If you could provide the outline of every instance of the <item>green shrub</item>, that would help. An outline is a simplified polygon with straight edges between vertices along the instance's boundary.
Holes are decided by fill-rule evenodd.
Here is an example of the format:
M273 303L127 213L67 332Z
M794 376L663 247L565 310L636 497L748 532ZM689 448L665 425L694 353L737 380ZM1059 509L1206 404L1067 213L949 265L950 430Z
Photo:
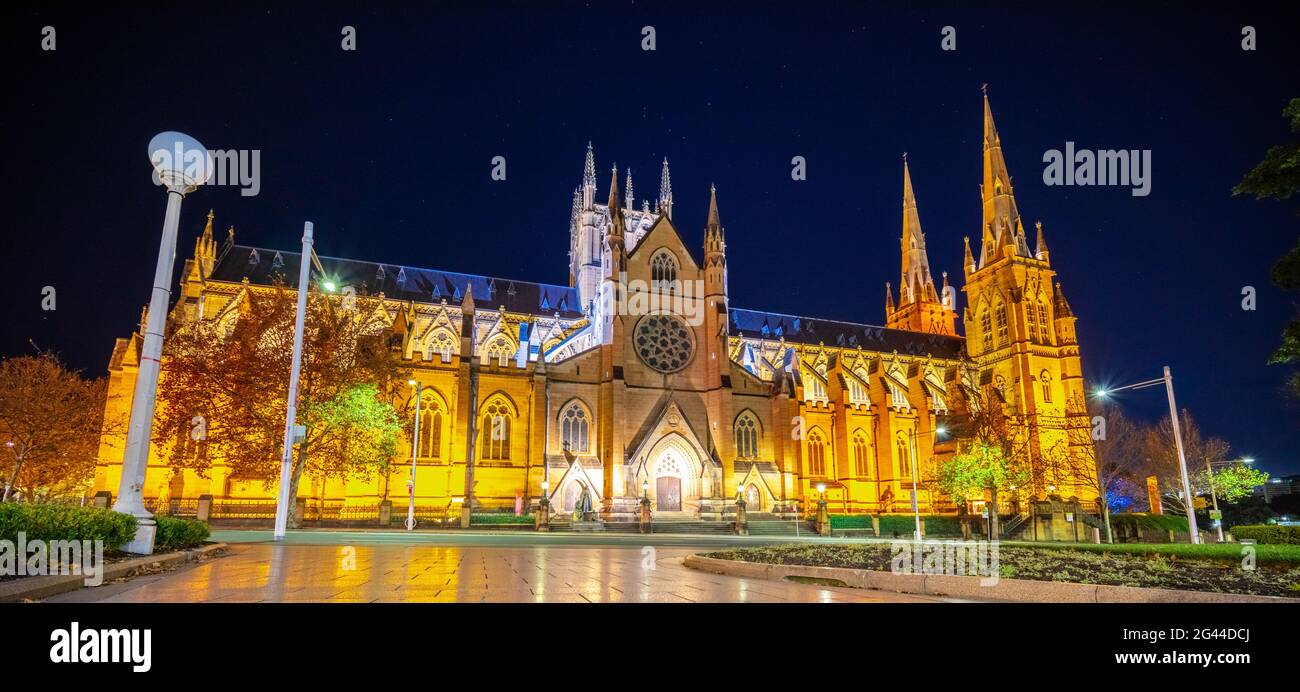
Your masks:
M831 529L870 529L873 527L870 515L862 514L851 515L833 514L829 516Z
M476 513L471 516L471 525L531 525L535 523L534 516L530 514L518 515L503 513Z
M896 515L884 515L879 517L879 532L881 537L891 537L895 536L908 537L914 533L915 529L915 522L914 517L910 516Z
M934 537L945 536L961 536L962 533L960 521L955 517L945 516L923 516L922 518L925 523L925 535Z
M155 539L155 550L160 551L182 550L195 547L204 543L210 535L208 526L204 523L196 520L175 518L164 516L156 516L157 531Z
M107 509L49 504L37 504L9 502L0 504L0 539L16 541L20 532L25 534L26 539L50 541L57 540L102 541L106 550L113 551L134 539L136 530L136 517Z
M1244 540L1253 540L1259 543L1268 544L1300 545L1300 526L1266 525L1248 525L1244 526L1234 526L1229 530L1233 537L1239 541Z

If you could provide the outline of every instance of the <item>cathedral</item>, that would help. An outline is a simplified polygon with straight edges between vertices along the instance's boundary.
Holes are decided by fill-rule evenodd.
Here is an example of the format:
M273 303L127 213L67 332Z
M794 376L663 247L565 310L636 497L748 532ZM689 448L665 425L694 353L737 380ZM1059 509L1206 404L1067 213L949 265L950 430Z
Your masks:
M558 512L570 512L584 495L606 521L632 520L647 497L657 517L727 520L742 497L750 513L806 513L823 497L832 513L910 514L914 486L923 514L954 513L960 508L935 488L935 470L962 442L945 435L944 420L988 392L996 396L1037 480L1019 493L1095 499L1095 480L1045 470L1044 458L1059 453L1092 454L1074 316L1056 278L1040 222L1032 246L1020 214L986 94L983 115L982 219L975 247L967 237L961 275L964 309L946 271L935 283L907 159L902 170L901 270L897 285L885 284L884 326L772 313L731 304L725 234L716 190L711 190L702 248L688 247L679 232L667 159L663 163L658 198L635 206L630 174L621 186L616 167L603 194L591 145L570 211L569 285L553 285L372 262L322 258L326 273L378 297L370 319L390 334L400 365L421 383L419 438L402 442L389 479L303 479L299 498L372 507L406 484L413 452L417 460L413 496L420 507L448 507L468 501L486 510L535 507L544 496ZM218 247L210 213L168 317L173 322L236 320L245 297L298 274L300 253L235 244L233 229ZM216 453L209 473L170 468L152 448L144 491L145 499L213 497L219 500L271 500L276 489L263 479L233 478ZM110 359L110 406L129 412L142 342L138 333L118 340ZM94 490L118 491L124 439L104 436Z

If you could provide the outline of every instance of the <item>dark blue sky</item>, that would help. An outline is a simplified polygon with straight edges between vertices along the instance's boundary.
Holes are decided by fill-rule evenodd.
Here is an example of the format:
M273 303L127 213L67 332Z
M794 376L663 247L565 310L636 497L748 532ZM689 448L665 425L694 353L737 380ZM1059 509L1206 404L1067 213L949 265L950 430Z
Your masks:
M1080 9L923 5L909 8L819 2L740 4L686 3L442 3L432 8L184 5L182 10L9 9L2 29L9 68L3 117L6 316L0 355L27 352L29 338L91 373L103 373L115 337L129 334L147 297L166 195L149 183L146 143L158 130L181 129L213 149L261 149L261 195L242 198L235 188L204 188L186 198L178 258L188 257L209 207L242 243L296 249L304 219L315 221L321 254L565 284L568 214L587 139L595 143L602 196L612 162L633 169L638 198L657 194L658 161L671 158L678 224L691 244L701 243L709 182L716 182L729 244L730 289L736 306L873 323L883 323L883 283L898 280L902 152L907 150L933 269L961 277L962 235L979 238L981 83L987 82L1023 216L1044 222L1055 268L1078 317L1086 375L1115 385L1157 376L1162 365L1173 366L1179 399L1206 428L1275 473L1300 471L1300 410L1280 395L1286 371L1263 364L1294 309L1293 299L1268 285L1268 267L1297 240L1296 205L1232 197L1229 190L1268 148L1291 137L1279 112L1300 90L1295 19L1252 4L1189 11L1178 4ZM1152 149L1152 194L1134 198L1125 187L1044 187L1042 155L1069 141L1084 149ZM1165 403L1159 392L1145 391L1123 399L1139 416L1157 417ZM1241 51L1241 26L1258 28L1259 51ZM358 51L339 49L343 25L358 29ZM507 157L508 181L490 180L490 159ZM944 25L957 28L957 52L938 49ZM807 158L808 181L791 181L790 158ZM57 52L40 51L41 26L57 30ZM57 311L40 311L41 288L57 287ZM1241 289L1258 288L1258 311L1241 310ZM657 51L640 50L643 25L657 30Z

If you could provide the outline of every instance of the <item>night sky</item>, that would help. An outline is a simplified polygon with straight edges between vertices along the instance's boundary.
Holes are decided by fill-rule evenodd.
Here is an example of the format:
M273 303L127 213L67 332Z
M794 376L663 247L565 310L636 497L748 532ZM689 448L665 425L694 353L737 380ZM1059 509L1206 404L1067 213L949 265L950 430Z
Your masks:
M907 151L936 282L943 269L960 285L963 235L980 236L981 84L986 82L1026 227L1042 219L1054 267L1078 318L1085 374L1112 386L1159 376L1161 365L1172 366L1179 401L1204 427L1275 474L1300 472L1300 406L1287 403L1280 388L1287 371L1264 364L1294 308L1293 298L1269 286L1268 269L1297 240L1296 202L1255 201L1229 192L1270 146L1292 138L1280 110L1300 92L1295 18L1246 4L1190 11L1177 5L1099 9L842 6L848 3L440 3L433 7L329 8L278 3L276 9L189 3L176 10L6 9L3 129L5 317L0 355L29 354L33 342L91 374L104 374L114 338L130 334L148 297L166 197L151 181L146 143L159 131L180 129L212 149L260 149L261 194L246 198L234 187L203 187L184 200L177 266L190 255L209 208L215 208L219 241L232 223L240 243L297 250L304 219L315 222L319 254L562 284L567 283L568 215L587 140L594 141L602 201L612 163L632 168L637 200L657 195L659 161L671 159L676 225L699 252L710 183L716 183L726 235L733 306L882 324L885 281L898 281L902 152ZM1152 193L1138 198L1122 187L1045 187L1043 153L1071 141L1079 148L1152 150ZM1152 420L1166 409L1159 389L1125 394L1125 409ZM956 27L957 51L940 51L940 29ZM344 25L357 27L357 52L339 48ZM807 158L808 180L791 181L791 157ZM1241 50L1243 25L1258 29L1258 51ZM490 180L492 157L507 157L507 181ZM1258 288L1258 310L1242 311L1242 286ZM57 51L41 51L41 27L56 27ZM42 286L57 288L57 310L41 311ZM656 28L657 51L640 50L644 25Z

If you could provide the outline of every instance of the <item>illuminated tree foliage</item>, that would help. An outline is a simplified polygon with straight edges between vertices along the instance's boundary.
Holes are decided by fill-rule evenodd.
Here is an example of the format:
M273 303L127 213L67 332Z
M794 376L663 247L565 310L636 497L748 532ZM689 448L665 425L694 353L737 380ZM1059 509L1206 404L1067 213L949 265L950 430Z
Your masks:
M961 503L982 500L987 496L996 498L996 492L1012 484L1025 482L1027 474L1015 468L1001 448L987 443L974 442L964 451L956 454L939 468L938 483L942 490L956 501Z
M154 440L174 464L205 474L218 455L230 468L232 478L261 479L269 489L279 478L296 307L294 293L278 286L271 292L247 292L233 323L205 321L184 326L168 337L159 390L159 413L155 418ZM364 321L374 300L358 299L354 309L344 309L337 299L314 292L308 298L297 421L306 428L306 436L296 447L289 488L294 498L302 476L368 479L374 472L385 470L396 452L396 441L401 429L391 394L404 379L389 351L386 327ZM290 524L298 524L291 507Z
M85 379L79 373L66 369L54 354L41 353L34 356L20 356L0 361L0 446L0 454L9 466L3 495L5 501L20 495L23 499L38 501L81 496L89 487L93 478L101 433L119 433L126 422L119 416L104 417L107 382L103 379Z
M1239 464L1227 467L1216 472L1211 476L1210 481L1219 501L1226 503L1234 503L1253 494L1254 489L1267 483L1269 479L1268 473L1243 465Z

